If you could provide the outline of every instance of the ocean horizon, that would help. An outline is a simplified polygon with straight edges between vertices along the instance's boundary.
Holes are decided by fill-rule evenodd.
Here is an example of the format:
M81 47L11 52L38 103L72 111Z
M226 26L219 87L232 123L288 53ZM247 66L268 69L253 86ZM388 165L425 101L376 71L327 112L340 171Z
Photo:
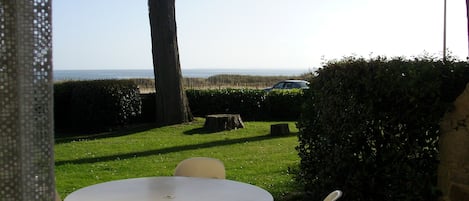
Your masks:
M120 69L116 70L53 70L53 77L54 81L71 80L85 80L108 79L122 79L143 78L147 78L154 79L153 69ZM207 78L211 76L222 74L242 75L261 76L297 76L306 73L310 72L313 70L297 69L182 69L182 77L201 78Z

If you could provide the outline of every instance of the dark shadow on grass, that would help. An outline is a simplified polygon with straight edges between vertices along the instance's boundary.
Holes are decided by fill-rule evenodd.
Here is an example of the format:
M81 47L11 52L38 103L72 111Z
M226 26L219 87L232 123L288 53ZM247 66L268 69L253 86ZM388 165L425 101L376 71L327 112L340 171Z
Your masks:
M200 128L197 128L183 132L183 133L187 135L202 134L208 134L215 133L203 127Z
M217 141L191 145L178 146L152 150L146 151L126 153L127 154L118 154L114 155L91 158L78 159L74 160L56 161L54 165L59 166L66 164L86 164L90 163L103 162L117 160L129 159L139 157L144 157L154 155L171 153L176 152L192 150L204 148L208 148L218 146L222 146L236 144L240 143L260 141L265 140L291 136L296 134L292 134L284 136L272 136L268 135L245 138L236 139L222 140Z
M55 144L67 143L69 142L83 140L88 140L106 138L123 136L138 133L136 132L141 132L153 129L154 128L158 128L159 126L155 124L151 123L147 123L149 124L131 125L133 126L119 128L114 131L105 132L101 132L97 134L87 134L83 135L73 134L68 134L72 136L66 137L57 137L55 140Z
M204 127L199 127L201 128L197 128L183 132L183 133L187 135L204 134L212 134L218 132L223 132L223 130L215 131L210 130ZM266 121L264 122L270 122L281 123L283 122L274 121ZM288 122L284 122L284 123L288 124ZM227 131L229 130L224 130ZM241 127L240 129L242 129Z
M201 128L197 128L190 130L182 132L187 135L204 134L211 134L219 132L227 131L231 131L229 130L212 130L202 127ZM240 129L242 129L241 127Z

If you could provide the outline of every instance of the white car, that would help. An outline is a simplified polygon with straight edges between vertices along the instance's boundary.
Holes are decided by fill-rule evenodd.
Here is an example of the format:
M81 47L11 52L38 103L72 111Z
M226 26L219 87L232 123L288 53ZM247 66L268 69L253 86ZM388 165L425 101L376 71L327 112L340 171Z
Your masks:
M279 82L274 85L272 87L264 89L264 91L268 92L273 90L276 89L308 89L309 87L309 82L304 80L285 80L280 82Z

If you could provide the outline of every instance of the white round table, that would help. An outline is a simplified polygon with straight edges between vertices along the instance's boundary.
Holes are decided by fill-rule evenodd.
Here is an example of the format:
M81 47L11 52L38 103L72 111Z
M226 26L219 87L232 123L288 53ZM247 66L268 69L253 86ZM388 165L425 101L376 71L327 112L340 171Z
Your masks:
M249 184L230 180L220 179L215 179L188 177L175 177L150 177L118 180L97 184L83 188L73 192L66 197L63 201L273 201L272 195L262 188Z

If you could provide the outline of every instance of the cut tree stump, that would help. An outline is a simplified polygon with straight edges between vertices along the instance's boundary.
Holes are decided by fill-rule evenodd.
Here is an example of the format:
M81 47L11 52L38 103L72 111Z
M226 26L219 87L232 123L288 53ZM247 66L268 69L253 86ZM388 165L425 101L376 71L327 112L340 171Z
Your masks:
M289 135L290 133L288 124L284 123L280 124L275 124L271 125L271 135L274 136L278 136Z
M239 114L215 114L211 115L207 115L206 117L206 121L203 127L207 129L207 130L215 132L219 131L236 129L240 128L244 128L244 124Z

